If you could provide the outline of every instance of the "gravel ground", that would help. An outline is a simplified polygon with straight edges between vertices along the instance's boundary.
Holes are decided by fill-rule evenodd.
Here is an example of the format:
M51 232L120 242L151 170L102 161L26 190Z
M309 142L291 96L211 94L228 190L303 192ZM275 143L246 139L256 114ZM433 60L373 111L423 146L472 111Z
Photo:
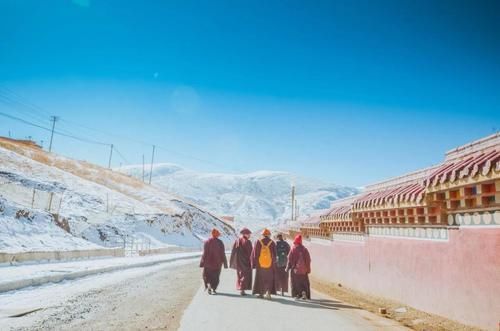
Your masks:
M18 326L10 326L10 330L177 330L183 312L200 286L200 273L194 260L189 262L180 263L153 268L143 273L138 273L130 277L95 288L89 290L67 298L63 302L25 316L13 319Z
M326 283L320 280L312 278L311 283L312 287L320 292L325 293L350 304L379 315L379 308L385 308L388 314L380 315L397 321L411 329L419 331L481 331L481 329L464 325L455 321L447 319L443 317L423 312L413 308L397 302L373 296L368 295L340 286L337 284Z

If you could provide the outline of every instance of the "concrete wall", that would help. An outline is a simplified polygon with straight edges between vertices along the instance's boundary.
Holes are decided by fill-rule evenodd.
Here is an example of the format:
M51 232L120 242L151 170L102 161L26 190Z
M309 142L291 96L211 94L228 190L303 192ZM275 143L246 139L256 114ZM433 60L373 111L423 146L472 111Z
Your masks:
M448 230L447 240L423 240L404 238L377 236L367 236L361 241L350 240L329 242L312 240L304 243L311 252L313 275L323 280L341 283L345 286L370 294L395 300L424 311L439 315L470 325L497 331L500 320L500 227L493 228L465 228Z
M140 256L152 255L161 254L175 253L184 252L196 252L201 250L196 248L183 247L179 247L176 246L172 247L168 247L151 249L139 250L138 252Z
M9 253L0 253L0 263L20 262L50 260L57 260L80 259L84 258L107 257L121 257L125 256L124 249L122 248L115 248L113 249L104 249L84 250L62 251L43 251L31 252Z

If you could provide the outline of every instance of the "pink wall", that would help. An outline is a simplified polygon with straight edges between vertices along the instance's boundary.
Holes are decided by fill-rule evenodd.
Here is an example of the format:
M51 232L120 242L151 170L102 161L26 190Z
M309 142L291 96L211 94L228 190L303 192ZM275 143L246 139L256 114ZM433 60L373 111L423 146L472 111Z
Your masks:
M310 251L313 262L312 268L314 276L333 282L339 282L348 287L371 294L399 301L415 308L449 318L466 324L497 331L500 320L500 228L488 228L484 229L470 228L471 229L450 230L449 241L439 241L376 237L368 237L364 243L335 241L328 245L309 242L304 242Z

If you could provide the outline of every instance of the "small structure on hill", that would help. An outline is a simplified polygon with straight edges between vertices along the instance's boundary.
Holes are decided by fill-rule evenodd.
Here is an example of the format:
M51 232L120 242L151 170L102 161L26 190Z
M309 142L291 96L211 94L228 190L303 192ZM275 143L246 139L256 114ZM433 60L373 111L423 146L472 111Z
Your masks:
M35 141L27 139L16 139L0 136L0 140L2 140L16 144L18 144L34 148L41 149L43 148L35 142Z

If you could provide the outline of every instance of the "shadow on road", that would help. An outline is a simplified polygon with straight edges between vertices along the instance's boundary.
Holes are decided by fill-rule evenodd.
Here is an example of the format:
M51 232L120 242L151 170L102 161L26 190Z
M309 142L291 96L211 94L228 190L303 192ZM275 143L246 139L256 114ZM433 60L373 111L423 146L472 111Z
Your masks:
M323 309L335 310L342 309L361 309L355 306L344 304L338 301L334 300L322 299L300 300L291 300L290 298L286 298L278 296L273 296L271 302L275 302L286 305L302 307L308 308ZM221 296L241 299L264 300L252 295L242 296L238 294L228 293L222 293L218 292L217 296Z
M229 293L225 293L217 292L217 296L222 296L235 298L244 299L256 299L258 298L250 294L248 294L244 296L237 294Z

